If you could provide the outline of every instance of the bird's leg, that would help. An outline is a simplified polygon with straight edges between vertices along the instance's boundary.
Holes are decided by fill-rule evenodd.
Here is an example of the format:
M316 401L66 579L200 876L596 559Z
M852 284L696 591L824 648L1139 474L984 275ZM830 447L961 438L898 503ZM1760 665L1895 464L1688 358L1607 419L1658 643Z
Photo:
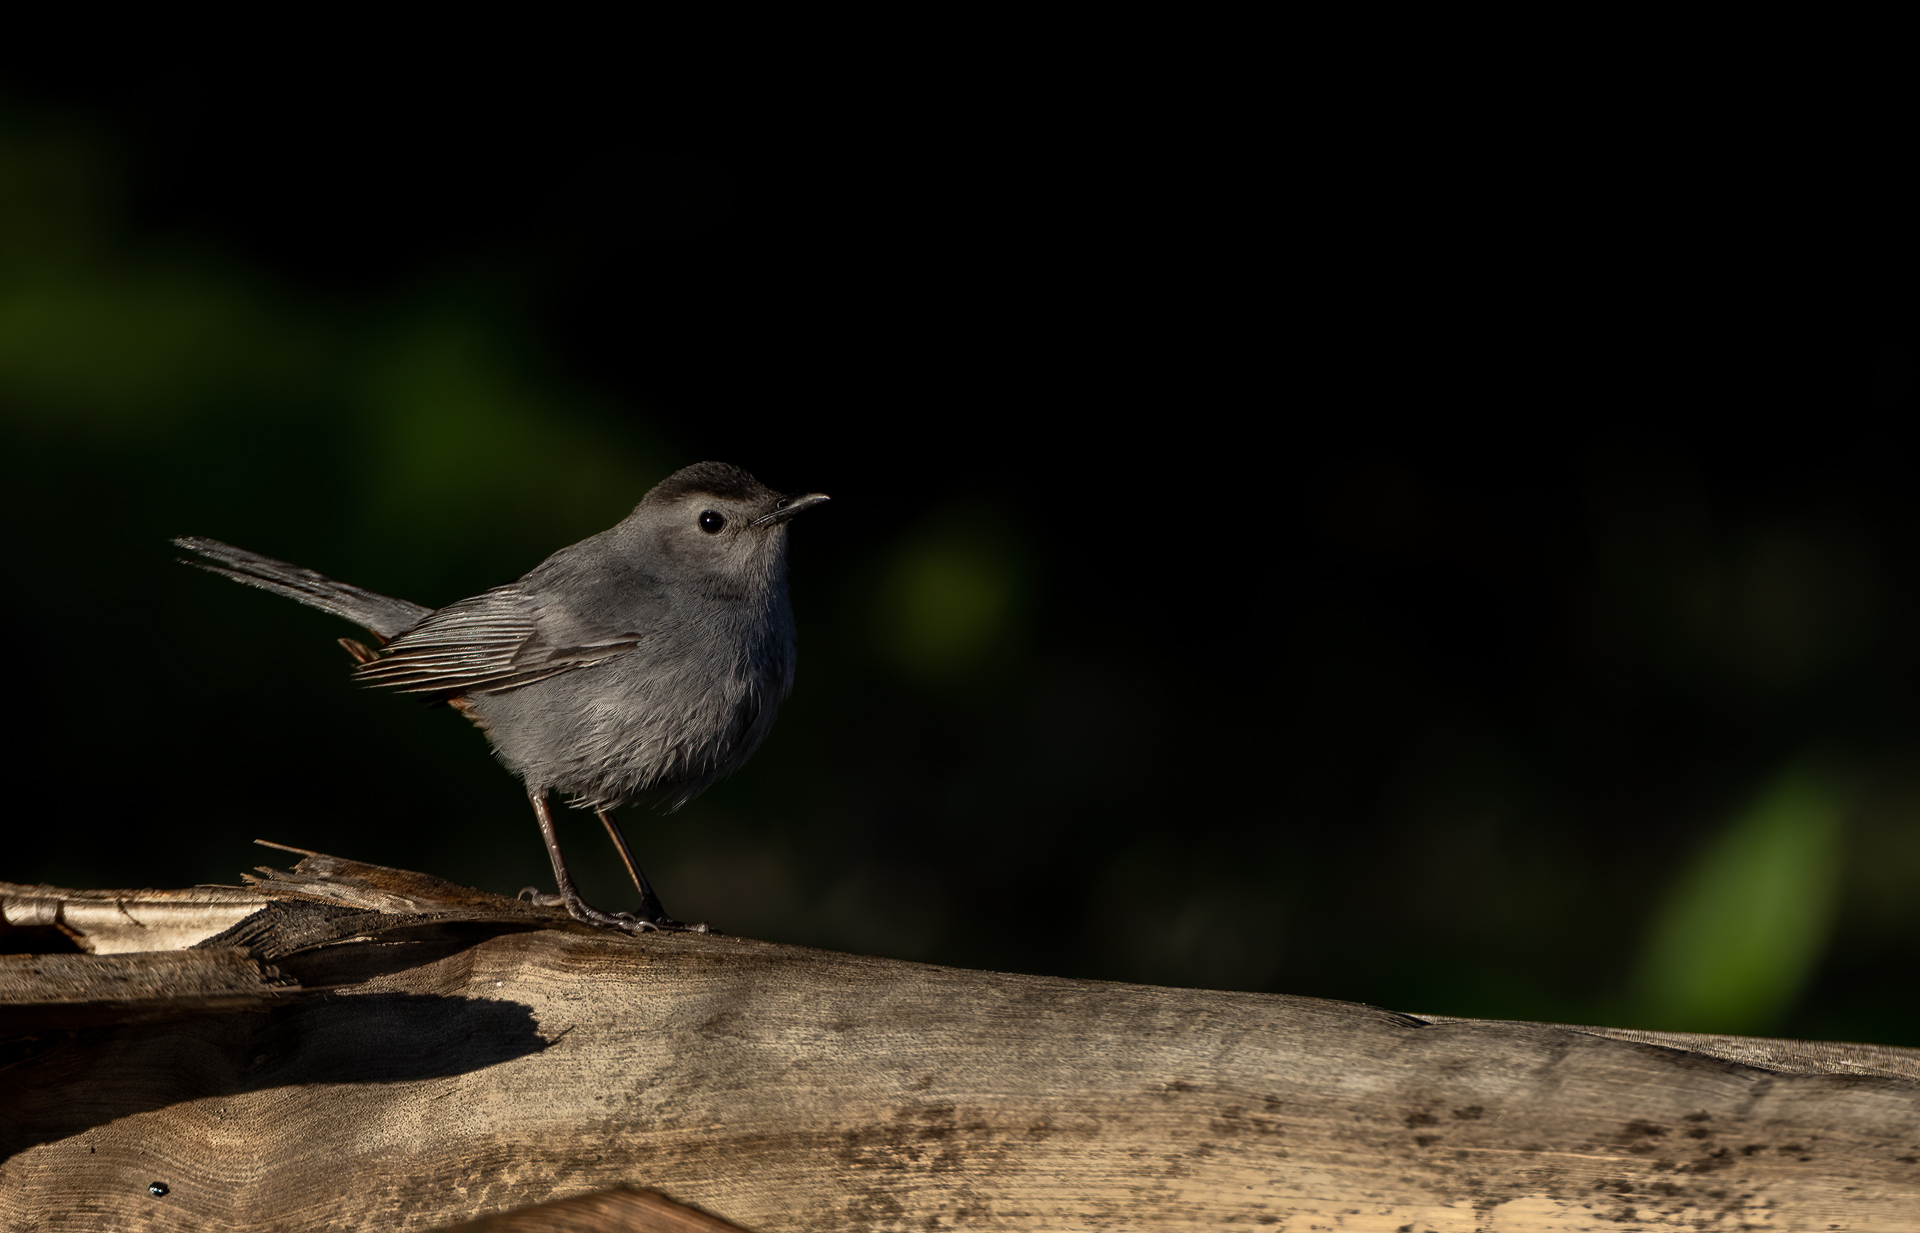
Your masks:
M705 924L690 926L668 917L657 895L637 866L622 833L608 810L595 810L614 844L641 897L638 917L664 930L710 932Z
M633 933L661 929L661 924L629 914L610 914L586 904L579 894L564 863L545 792L529 794L552 864L559 894L555 896L534 895L534 902L551 905L556 902L565 907L573 918L589 924ZM676 922L665 926L671 928L678 926Z

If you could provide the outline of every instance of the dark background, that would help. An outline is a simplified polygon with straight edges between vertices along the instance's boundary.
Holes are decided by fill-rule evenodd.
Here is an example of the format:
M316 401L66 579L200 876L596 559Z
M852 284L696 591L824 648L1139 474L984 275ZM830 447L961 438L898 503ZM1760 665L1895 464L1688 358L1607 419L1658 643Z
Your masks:
M742 773L668 819L629 810L626 827L674 913L756 936L969 966L1354 998L1417 1011L1920 1043L1920 715L1913 704L1920 511L1905 428L1912 398L1911 292L1893 148L1782 93L1447 81L1310 90L1237 65L1170 78L1147 71L799 83L740 104L727 77L675 92L603 72L304 70L10 68L0 80L0 463L8 541L5 879L92 887L234 882L256 836L512 891L550 878L524 796L457 716L351 687L336 620L174 566L166 536L204 533L433 606L479 591L615 520L672 468L712 457L835 499L791 536L801 676L770 742ZM619 873L589 818L562 819L590 899L623 907Z

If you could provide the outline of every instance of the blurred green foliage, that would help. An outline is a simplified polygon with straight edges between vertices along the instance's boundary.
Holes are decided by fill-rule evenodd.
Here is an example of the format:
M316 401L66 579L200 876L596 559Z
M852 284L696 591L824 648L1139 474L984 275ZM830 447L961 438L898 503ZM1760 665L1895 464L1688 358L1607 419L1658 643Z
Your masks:
M934 514L892 552L873 603L871 620L875 641L898 668L916 681L935 687L962 686L978 673L1023 651L1032 585L1020 538L1007 520L991 511L959 510Z
M1677 1030L1762 1035L1776 1031L1812 975L1831 934L1840 896L1846 820L1852 801L1842 776L1804 759L1785 768L1750 807L1734 817L1691 863L1674 875L1646 938L1635 976L1635 996L1627 1022L1657 1022Z

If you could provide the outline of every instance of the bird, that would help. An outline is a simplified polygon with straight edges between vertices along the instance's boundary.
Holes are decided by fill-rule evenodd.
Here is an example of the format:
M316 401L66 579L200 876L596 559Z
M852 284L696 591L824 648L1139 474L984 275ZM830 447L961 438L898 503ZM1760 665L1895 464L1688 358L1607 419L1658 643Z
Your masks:
M170 542L200 558L186 563L345 618L372 633L376 645L341 637L359 683L442 701L474 723L527 790L553 869L558 894L533 894L536 903L563 906L576 921L629 933L707 929L670 918L634 858L612 811L635 799L675 811L745 762L765 739L793 683L797 639L787 583L786 539L793 518L828 501L826 494L781 495L731 463L703 462L679 469L647 491L633 511L613 527L553 553L521 578L435 610L337 581L316 572L204 537L180 536ZM636 912L606 912L583 901L562 858L548 797L552 792L599 816L641 896Z

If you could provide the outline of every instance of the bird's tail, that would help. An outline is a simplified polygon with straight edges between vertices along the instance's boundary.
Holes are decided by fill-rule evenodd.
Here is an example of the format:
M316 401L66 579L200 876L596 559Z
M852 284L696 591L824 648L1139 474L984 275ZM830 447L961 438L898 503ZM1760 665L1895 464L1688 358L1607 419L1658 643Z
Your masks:
M344 618L362 626L386 641L414 625L433 611L425 607L342 583L301 567L249 552L209 538L187 536L173 539L171 543L206 560L181 560L185 563L289 598Z

